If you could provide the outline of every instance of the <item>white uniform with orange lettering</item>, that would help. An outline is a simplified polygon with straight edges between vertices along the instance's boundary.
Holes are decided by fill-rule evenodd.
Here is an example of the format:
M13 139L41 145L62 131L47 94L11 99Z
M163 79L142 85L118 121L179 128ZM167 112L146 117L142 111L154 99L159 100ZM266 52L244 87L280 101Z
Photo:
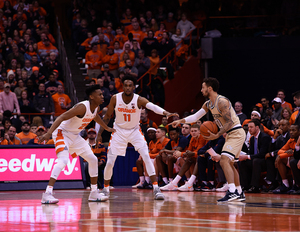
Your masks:
M115 114L116 116L114 124L114 129L117 131L112 134L110 142L108 149L110 150L113 155L125 156L127 145L130 142L135 148L138 152L141 148L147 148L147 144L145 139L140 129L139 124L141 111L138 107L138 101L139 95L135 94L134 93L133 98L129 104L125 104L122 98L122 93L118 93L116 96Z
M52 137L54 141L56 153L58 157L58 163L54 167L51 174L51 178L57 179L61 169L66 165L69 160L69 154L71 154L73 158L79 155L89 162L90 166L90 176L93 177L98 176L97 159L93 153L87 141L82 138L79 134L95 117L98 111L98 107L91 113L90 106L90 101L84 101L77 104L81 104L85 105L86 109L85 115L81 118L75 116L68 120L62 122L56 130L52 133ZM95 161L96 165L93 164Z

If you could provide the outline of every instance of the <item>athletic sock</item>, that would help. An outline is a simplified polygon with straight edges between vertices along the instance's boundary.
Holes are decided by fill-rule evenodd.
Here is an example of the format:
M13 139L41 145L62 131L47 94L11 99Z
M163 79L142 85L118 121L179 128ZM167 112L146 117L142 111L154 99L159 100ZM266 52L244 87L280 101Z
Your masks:
M110 190L109 189L109 185L104 185L104 189L109 192Z
M239 194L243 193L242 192L242 190L241 186L236 186L236 188Z
M285 186L288 187L289 187L289 183L287 179L283 179L282 181Z
M156 182L152 183L153 189L153 190L157 188L158 188L158 184L159 183Z
M96 191L97 189L97 184L93 185L92 183L91 186L91 191Z
M176 175L175 179L173 181L173 185L177 185L179 181L180 181L182 177L178 175Z
M202 184L203 182L206 186L207 185L207 181L202 181Z
M148 184L151 183L150 177L148 176L146 176L145 179Z
M165 184L168 184L168 180L167 177L163 177L163 180Z
M53 194L53 186L47 185L46 192L47 193Z
M229 189L229 191L232 193L234 193L236 189L235 184L233 183L229 184L228 183Z
M140 176L139 179L140 179L140 183L143 184L145 180L145 177L144 176Z
M189 180L188 183L189 187L190 185L191 187L196 179L196 176L194 175L192 175Z

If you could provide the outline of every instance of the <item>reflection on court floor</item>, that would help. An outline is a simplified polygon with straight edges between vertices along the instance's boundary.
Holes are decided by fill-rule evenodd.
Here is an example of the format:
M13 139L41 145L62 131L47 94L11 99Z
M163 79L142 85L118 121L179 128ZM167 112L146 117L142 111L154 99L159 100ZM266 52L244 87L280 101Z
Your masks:
M165 192L166 201L153 201L152 191L146 190L134 190L127 188L117 188L111 192L111 199L107 202L87 202L89 191L85 190L57 190L55 197L61 201L56 205L44 205L40 203L42 191L28 191L0 192L0 231L117 231L182 231L186 232L195 231L300 231L300 196L265 194L248 194L246 203L236 202L217 204L216 200L224 195L223 193L207 192L202 193L196 192Z

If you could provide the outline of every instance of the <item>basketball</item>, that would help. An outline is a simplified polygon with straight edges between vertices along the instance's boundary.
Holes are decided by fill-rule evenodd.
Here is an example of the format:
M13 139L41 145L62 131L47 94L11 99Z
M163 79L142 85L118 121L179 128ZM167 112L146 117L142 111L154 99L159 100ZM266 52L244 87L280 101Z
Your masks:
M208 136L210 135L209 132L210 131L215 134L218 132L218 128L216 124L214 122L210 121L205 121L202 125L201 123L200 129L200 133L204 136Z

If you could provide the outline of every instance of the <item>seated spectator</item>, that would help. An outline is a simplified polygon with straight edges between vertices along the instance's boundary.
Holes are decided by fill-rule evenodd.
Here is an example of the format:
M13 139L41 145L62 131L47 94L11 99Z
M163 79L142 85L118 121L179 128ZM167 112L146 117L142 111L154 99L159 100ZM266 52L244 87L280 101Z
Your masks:
M103 41L108 43L109 45L109 40L106 35L104 35L101 27L98 27L97 30L97 35L94 36L91 42L91 44L95 43L99 43L101 39L102 41L103 39Z
M165 171L167 166L168 172L169 182L173 181L173 175L174 163L176 163L178 159L176 155L175 154L176 151L181 152L185 152L187 147L189 143L187 139L179 134L179 128L177 128L169 127L169 134L170 140L166 146L161 150L160 150L159 154L156 158L156 159L158 170L161 174L166 185L166 181L168 182L167 178L167 174Z
M271 120L272 124L271 129L274 129L275 125L276 127L278 123L281 119L281 110L282 112L281 99L277 97L273 99L272 104L273 102L273 106L274 108L273 113L271 117Z
M140 50L139 45L138 47L138 42L135 40L134 39L132 43L133 45L133 46L131 50L134 52L136 58L137 56L138 58L138 53Z
M32 123L30 126L30 132L34 133L35 135L36 133L38 128L37 124Z
M111 98L115 93L116 95L118 93L118 91L115 87L115 82L113 81L112 80L109 84L108 90L109 90Z
M166 28L164 23L160 23L159 26L159 30L156 31L154 37L159 41L157 42L161 42L162 38L163 38L162 35L164 31L165 33L166 29Z
M119 58L118 54L114 54L114 47L110 46L107 50L107 54L103 57L102 61L104 65L107 64L105 67L107 67L108 64L109 72L114 76L112 77L116 77L118 76L118 72L119 64L118 66ZM104 66L103 67L104 69Z
M93 36L92 32L89 31L87 34L87 39L80 45L78 50L80 58L81 57L85 57L86 53L91 50L91 42L93 38Z
M176 45L176 50L178 51L181 47L183 45L183 41L180 45L179 43L183 40L186 35L185 31L182 32L179 28L177 30L176 28L176 33L171 36L171 40L172 38Z
M7 74L7 82L5 82L10 84L11 91L15 91L14 90L17 84L17 82L15 78L15 74L13 70L10 70Z
M266 162L265 157L268 152L271 140L270 136L260 131L260 124L259 120L251 120L248 124L248 131L252 136L250 140L249 154L240 154L239 158L240 164L240 174L241 186L250 193L260 193L260 176L262 171L266 169Z
M55 110L55 114L54 116L56 117L67 111L67 109L71 108L71 101L68 95L64 94L63 91L63 87L62 85L58 85L57 90L58 90L57 93L53 94L52 97L54 105Z
M137 22L138 22L137 17L132 17L131 19L131 23L130 24L125 26L124 30L124 34L126 35L130 34L128 33L133 30L133 24Z
M105 31L104 32L105 36L109 39L109 43L111 47L112 46L114 41L115 35L114 37L113 31L111 26L107 26Z
M281 118L284 119L288 120L289 121L291 117L292 113L291 109L288 107L283 107L282 111L281 112Z
M123 51L123 49L121 49L119 41L115 41L114 44L114 54L117 54L118 56L118 60L119 58L119 57ZM118 61L119 63L119 60Z
M101 73L101 66L103 62L103 56L102 52L98 50L98 45L95 43L93 43L92 46L92 50L86 53L85 60L86 58L86 63L88 66L88 74L90 79L95 78L97 78Z
M151 55L151 51L154 49L156 49L157 50L159 46L159 43L157 39L155 38L154 37L154 32L151 30L149 30L147 34L147 37L144 38L141 44L141 48L145 51L145 56L149 56Z
M176 158L181 158L183 164L181 167L179 172L173 181L163 187L161 187L161 190L177 190L178 188L178 184L181 179L185 173L189 171L191 168L191 172L196 170L194 169L198 155L198 151L203 147L204 147L207 142L200 134L200 126L196 124L194 124L191 129L191 132L192 138L186 151L184 152L175 151L173 154ZM194 179L191 183L191 185L189 189L193 190L193 184L196 178L192 178ZM198 174L193 175L196 177L197 175ZM183 190L183 187L179 189Z
M243 123L247 118L247 116L242 112L243 106L243 104L241 102L237 101L236 103L235 101L234 108L234 109L236 113L239 118L241 124L243 124Z
M134 64L135 56L135 54L131 49L129 44L124 44L124 50L120 55L120 61L123 61L123 57L124 53L126 53L130 56L129 57L133 64Z
M132 66L132 63L130 59L127 59L125 62L125 66L121 68L119 68L119 72L124 72L125 75L129 75L134 77L137 78L138 76L138 71L136 67Z
M188 19L187 21L187 17L185 13L183 13L181 19L177 24L176 29L180 29L181 31L186 33L186 34L195 29L196 28Z
M21 67L25 66L24 65L24 60L25 62L24 56L20 51L19 53L19 49L17 45L15 44L13 44L12 47L12 53L11 53L7 56L6 63L7 64L11 64L11 61L14 59L16 59L17 63L21 64Z
M130 58L128 53L123 53L123 55L124 56L120 57L119 68L120 71L120 67L121 68L125 67L125 62L127 59L131 59Z
M150 140L148 136L147 130L149 129L147 128L153 128L157 129L158 128L155 122L154 122L148 118L148 113L147 109L143 109L141 110L140 121L140 127L143 134L145 138L145 139L149 145Z
M22 90L23 91L27 89L27 88L24 84L23 80L21 79L18 80L18 84L17 86L14 90L14 94L15 93L18 100L21 99Z
M11 112L13 112L15 108L19 116L21 114L20 109L17 98L15 93L10 91L10 85L9 83L5 83L4 86L4 91L0 93L0 114L3 114L4 111L8 110Z
M109 83L112 81L114 81L114 75L110 72L109 68L109 64L104 64L103 67L104 70L103 71L97 78L98 80L98 78L102 78L104 82L104 87L107 88L109 87Z
M128 39L128 37L127 36L123 34L122 30L119 26L116 30L116 34L117 33L114 39L114 45L115 43L115 42L119 42L119 48L122 49L123 49L124 42L125 43ZM116 54L116 51L115 52Z
M41 83L39 85L39 93L35 96L33 100L33 104L37 112L42 113L51 113L52 115L56 114L54 112L54 104L51 95L45 91L45 84ZM42 117L44 126L48 127L49 126L50 116L51 115L43 115Z
M281 99L282 108L287 107L292 111L293 109L292 105L284 100L285 98L285 91L282 89L281 89L277 91L277 96L275 96Z
M27 59L28 60L31 61L33 56L37 56L37 59L39 63L41 60L40 56L39 55L36 50L35 51L32 44L29 44L24 55L25 63ZM26 65L26 62L25 65L26 66L29 68L29 65Z
M11 125L8 130L6 140L7 138L8 144L9 145L21 145L22 143L20 139L16 136L16 127L12 125Z
M291 115L290 122L291 126L292 124L296 124L300 126L300 112L299 114L300 110L300 91L298 91L292 94L294 102L294 103L297 108L297 110L295 110L295 112Z
M50 74L49 77L49 82L48 80L45 84L46 92L50 93L52 95L56 93L57 93L58 89L58 86L62 84L61 83L57 81L56 80L53 74Z
M22 69L21 79L22 78L24 82L25 83L27 79L31 76L32 72L32 69L30 60L25 60L25 65ZM26 73L26 77L24 73L24 71Z
M166 26L166 30L172 33L173 34L175 33L175 29L177 24L177 22L173 17L174 14L171 12L169 12L168 15L167 20L166 18L163 22Z
M131 31L128 35L128 40L124 43L123 48L124 52L127 44L128 46L129 44L129 49L132 49L133 47L133 42L134 40L138 42L138 48L140 48L140 44L141 42L139 40L135 39L132 32Z
M26 145L30 140L36 138L37 136L37 135L31 132L30 131L30 126L29 122L26 121L22 123L22 128L21 126L22 131L23 132L21 132L16 135L21 141L22 145Z
M98 145L96 139L97 135L96 130L92 128L90 128L87 132L87 137L88 137L87 141L91 147L94 154L98 159L98 180L97 184L99 189L103 188L104 180L103 171L105 167L107 158L107 155L105 147L100 142ZM88 163L86 162L84 162L84 166L86 177L86 181L85 188L90 187L90 178L88 170Z
M44 57L49 56L51 52L53 52L57 54L58 56L58 51L56 47L50 43L49 39L47 38L45 38L43 43L38 47L38 52L39 56Z
M276 162L275 165L278 169L282 182L281 186L273 191L273 193L278 194L288 193L290 189L289 182L287 178L287 167L289 167L294 155L296 155L296 157L299 157L299 150L300 138L299 140L300 133L300 129L299 125L295 124L294 124L290 126L290 138L284 146L278 151L278 155L275 162ZM295 186L291 189L297 191L298 186ZM298 182L299 175L298 177L298 172L299 171L295 172L296 176ZM297 170L295 169L293 168L293 170ZM295 168L295 163L294 166Z
M35 66L33 66L32 69L32 76L31 74L30 78L33 82L36 87L37 85L38 87L39 83L44 83L46 79L46 78L40 71L39 67Z
M39 126L38 128L37 126L36 133L37 136L35 138L30 140L27 144L28 145L41 145L48 144L48 141L44 140L43 142L38 142L40 136L44 135L47 131L45 127L43 126Z
M159 67L159 57L157 53L157 50L155 49L154 48L151 52L151 56L149 56L150 62L150 71L151 69L150 74L151 74L155 77L157 73L157 71ZM155 66L156 66L156 68L152 68Z
M32 67L36 66L37 67L41 67L41 62L38 58L38 55L33 55L31 61L31 65Z

